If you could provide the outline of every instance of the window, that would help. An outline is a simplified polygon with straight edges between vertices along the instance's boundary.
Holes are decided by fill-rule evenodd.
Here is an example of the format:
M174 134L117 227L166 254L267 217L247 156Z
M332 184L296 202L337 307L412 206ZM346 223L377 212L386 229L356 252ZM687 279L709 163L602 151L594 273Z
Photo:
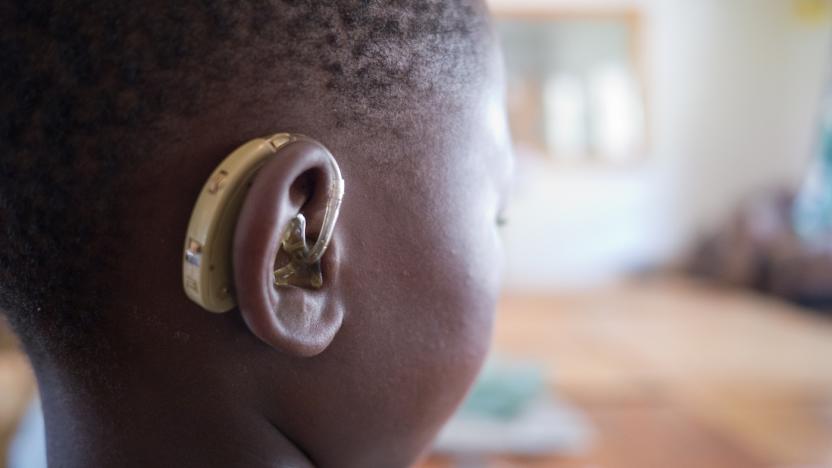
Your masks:
M532 151L560 161L628 162L643 156L646 144L646 125L644 86L638 51L639 22L636 14L586 15L507 15L498 16L498 30L503 44L509 84L509 106L513 134L520 151Z

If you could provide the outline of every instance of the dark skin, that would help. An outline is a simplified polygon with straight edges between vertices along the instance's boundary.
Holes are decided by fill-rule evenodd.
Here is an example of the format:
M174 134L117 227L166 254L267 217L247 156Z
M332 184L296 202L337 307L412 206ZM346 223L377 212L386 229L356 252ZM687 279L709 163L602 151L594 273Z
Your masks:
M167 145L169 157L138 175L126 216L134 234L120 254L120 307L103 327L117 345L110 356L101 356L109 370L106 381L86 380L49 358L35 363L43 395L50 467L135 467L158 466L239 467L405 467L416 460L460 402L473 381L487 351L497 293L501 251L497 225L510 171L499 68L494 64L491 75L474 84L454 115L418 115L419 138L376 139L371 130L321 125L319 116L328 110L308 101L254 109L217 108L191 120L170 124L179 138ZM247 140L283 131L307 134L326 144L341 164L347 191L332 243L323 260L323 289L273 288L270 273L277 263L278 240L291 217L302 211L309 221L309 235L314 238L320 226L327 194L325 160L311 147L293 144L260 170L237 221L233 251L238 308L221 316L209 313L187 299L181 288L182 241L195 199L210 173L227 154ZM378 178L360 155L376 152L394 154L402 161Z

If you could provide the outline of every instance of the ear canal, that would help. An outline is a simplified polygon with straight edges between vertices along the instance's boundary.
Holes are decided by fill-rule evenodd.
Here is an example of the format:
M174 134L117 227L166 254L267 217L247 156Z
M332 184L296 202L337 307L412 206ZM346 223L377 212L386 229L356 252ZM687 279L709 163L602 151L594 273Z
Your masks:
M291 220L285 231L281 244L283 249L289 257L289 263L275 272L275 286L291 286L314 289L322 288L323 280L320 260L310 262L310 251L306 239L306 220L303 214L299 214Z

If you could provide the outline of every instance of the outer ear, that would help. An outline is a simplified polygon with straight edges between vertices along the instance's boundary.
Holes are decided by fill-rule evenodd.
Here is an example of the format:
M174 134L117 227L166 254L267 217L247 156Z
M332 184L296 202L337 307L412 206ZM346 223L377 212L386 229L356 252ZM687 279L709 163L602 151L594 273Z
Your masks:
M235 295L240 312L251 331L263 341L275 348L292 355L307 357L319 354L329 345L340 328L343 318L343 309L334 286L339 266L337 230L322 260L323 287L317 290L274 286L274 273L279 261L287 259L282 253L278 259L282 236L291 219L301 211L307 219L307 233L310 244L314 243L320 230L329 196L331 171L328 157L321 148L308 142L298 141L283 148L260 169L244 202L236 226L233 244L233 256Z

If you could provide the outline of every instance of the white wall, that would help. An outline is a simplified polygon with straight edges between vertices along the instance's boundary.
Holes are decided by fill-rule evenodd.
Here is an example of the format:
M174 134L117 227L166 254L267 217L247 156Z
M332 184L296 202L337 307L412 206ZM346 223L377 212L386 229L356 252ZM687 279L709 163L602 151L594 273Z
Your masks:
M495 9L549 6L570 10L636 6L644 14L651 140L644 162L627 168L571 167L543 164L518 166L519 183L505 235L508 249L507 282L511 289L549 290L593 285L639 266L666 261L679 256L698 233L718 223L745 197L764 187L798 184L811 154L819 98L825 81L832 35L832 21L805 22L794 15L792 0L492 0Z

